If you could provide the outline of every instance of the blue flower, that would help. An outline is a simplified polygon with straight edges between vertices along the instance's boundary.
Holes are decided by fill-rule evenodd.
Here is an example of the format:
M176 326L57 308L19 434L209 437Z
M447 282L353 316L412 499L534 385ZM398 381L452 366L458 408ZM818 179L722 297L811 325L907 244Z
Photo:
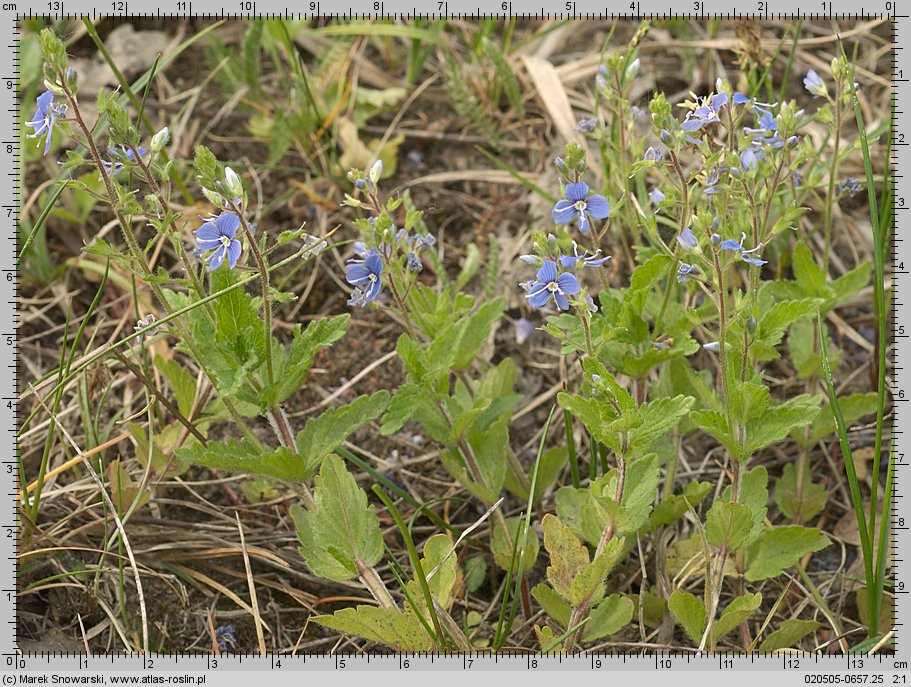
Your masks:
M410 272L416 273L421 271L423 267L421 260L416 253L410 251L407 255L407 266Z
M680 126L682 132L691 133L700 130L704 125L720 121L718 114L719 110L728 102L728 97L726 93L719 93L702 99L702 104L693 111L688 114L686 119Z
M713 195L721 192L723 190L717 187L717 185L720 180L722 170L715 166L706 177L704 192L708 195Z
M236 645L236 638L235 638L233 625L215 627L215 641L220 651L228 651L229 646L233 649Z
M764 151L752 147L748 147L741 151L739 155L740 166L744 172L755 171L758 167L758 163L765 155Z
M555 262L549 259L544 261L536 276L537 280L528 285L528 292L526 296L529 302L533 307L540 308L546 305L552 296L559 310L568 310L569 306L567 295L576 295L580 290L579 282L573 274L567 272L559 273Z
M114 176L121 172L125 167L124 162L119 161L115 158L113 162L102 160L102 165L109 176ZM115 148L108 148L108 154L114 157L124 158L129 162L135 162L135 156L132 149L122 146L120 152ZM140 157L146 154L146 149L138 146L137 151Z
M683 248L689 252L695 251L699 249L698 243L690 227L686 227L677 237L677 241Z
M852 198L860 192L864 188L857 179L853 177L849 177L843 182L839 183L838 189L840 194L846 193Z
M44 155L49 152L54 124L57 119L65 116L67 109L67 104L55 103L53 93L47 90L37 98L37 109L32 118L26 125L33 128L33 133L28 135L28 138L38 138L39 146L43 137L45 141Z
M805 88L809 92L815 97L827 97L827 89L824 83L817 73L813 69L809 69L803 81Z
M663 160L663 154L660 149L659 149L650 145L644 153L643 160L648 161L657 162Z
M364 259L350 259L346 271L346 281L356 287L349 303L351 305L363 306L377 298L382 288L382 282L383 262L380 256L375 250L371 249L367 253Z
M650 199L655 205L660 204L664 199L665 201L666 196L663 192L656 188L648 193Z
M520 318L514 321L515 336L516 343L520 345L524 343L534 332L534 326L527 318Z
M721 243L721 250L740 252L740 259L749 264L759 266L766 264L766 261L752 255L762 249L762 242L753 248L748 250L743 247L743 242L747 236L743 232L740 241L730 240L726 240Z
M589 197L589 186L583 182L569 183L564 190L566 198L558 201L553 208L552 217L556 224L569 224L578 219L579 230L585 234L590 231L588 214L597 219L606 219L610 214L610 206L608 202L602 195L594 194Z
M678 283L684 283L692 280L694 274L698 274L699 272L698 268L694 265L681 262L678 267L677 278Z
M213 251L207 259L209 269L214 270L221 266L227 257L229 268L234 268L241 254L242 247L240 241L234 238L241 223L239 217L233 213L223 212L217 217L206 222L195 232L199 254L203 254L209 251Z
M580 254L578 244L573 240L573 256L560 255L559 259L561 266L566 269L575 269L580 261L586 266L601 266L613 256L600 257L602 252L599 248L594 254L588 253L583 250Z

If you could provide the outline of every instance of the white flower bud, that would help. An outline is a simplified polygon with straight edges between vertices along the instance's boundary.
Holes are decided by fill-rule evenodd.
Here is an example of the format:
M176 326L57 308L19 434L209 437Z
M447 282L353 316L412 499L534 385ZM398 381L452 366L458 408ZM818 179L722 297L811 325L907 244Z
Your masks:
M382 160L378 159L373 165L369 171L368 176L371 182L375 185L379 180L383 172L383 165Z
M57 96L64 96L65 92L63 88L59 85L51 82L46 79L43 82L46 89L52 93Z
M225 182L227 190L236 198L243 198L244 194L243 185L238 175L229 167L225 167Z
M625 80L628 82L634 79L638 75L640 68L640 62L639 57L632 62L628 66L625 75Z
M152 154L156 154L164 148L169 139L169 131L168 127L164 127L153 136L150 143L150 149Z

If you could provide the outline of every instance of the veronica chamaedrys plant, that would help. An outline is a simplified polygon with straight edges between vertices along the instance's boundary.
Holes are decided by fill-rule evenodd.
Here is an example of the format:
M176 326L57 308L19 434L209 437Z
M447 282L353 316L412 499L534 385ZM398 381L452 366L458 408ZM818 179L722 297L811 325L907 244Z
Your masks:
M511 391L517 370L509 358L494 366L484 365L485 370L476 378L478 357L493 325L501 317L505 300L486 296L475 298L463 290L480 268L476 247L470 246L461 274L451 282L436 251L436 241L408 197L385 198L378 187L380 169L375 165L367 171L352 170L349 176L355 189L345 203L369 214L355 223L361 234L346 268L346 279L353 287L350 306L384 308L400 321L404 330L396 346L407 375L407 382L395 392L380 429L385 435L398 431L411 419L429 436L443 447L442 464L469 492L490 506L498 500L504 487L527 500L529 487L528 477L509 445L508 419L522 398ZM500 534L495 543L511 548L512 534L503 535L507 522L497 511L494 516ZM434 270L437 284L420 279L427 264ZM392 221L404 203L404 225ZM555 462L547 476L555 479L561 463ZM535 558L527 556L529 569Z
M147 402L161 404L165 425L157 428L130 425L140 462L151 460L154 479L181 468L181 461L262 475L285 482L299 492L306 508L295 516L320 522L321 508L350 508L358 499L356 491L329 487L315 500L308 483L312 475L355 429L380 416L388 406L389 394L383 390L310 418L295 435L283 406L303 384L316 354L346 334L349 315L324 318L293 329L289 341L281 341L272 331L272 308L298 296L276 290L269 277L272 271L292 262L311 259L326 246L326 239L313 239L299 230L281 232L274 240L263 227L257 232L251 223L249 201L241 175L220 163L206 147L197 148L194 164L203 195L214 205L214 215L201 219L192 236L195 246L188 251L186 229L170 201L170 166L161 160L169 135L167 127L152 135L147 145L116 93L101 93L98 98L99 123L87 124L78 105L76 74L69 68L63 44L51 30L44 30L40 37L49 95L39 96L38 111L30 121L36 137L42 137L47 151L53 130L67 130L86 152L70 151L63 169L67 172L91 163L99 176L106 199L122 231L127 253L97 237L85 251L121 265L154 293L158 314L146 313L129 339L138 339L140 346L126 354L115 352L122 364L150 390L157 386L147 379L146 348L150 336L177 338L177 345L203 373L211 389L198 399L196 375L175 360L154 359L154 363L172 388L174 403L155 394ZM382 602L389 596L371 565L376 562L376 542L365 535L334 554ZM175 279L163 264L153 273L146 253L158 237L168 240L184 276ZM305 559L318 571L332 540L302 541ZM249 418L266 417L275 434L275 445L252 432ZM152 236L140 236L126 217L144 216ZM325 472L335 471L335 485L349 484L335 462ZM260 281L259 297L247 293L244 286L253 279ZM253 278L240 274L252 264ZM107 145L102 147L98 141L106 130ZM281 250L285 258L270 261Z

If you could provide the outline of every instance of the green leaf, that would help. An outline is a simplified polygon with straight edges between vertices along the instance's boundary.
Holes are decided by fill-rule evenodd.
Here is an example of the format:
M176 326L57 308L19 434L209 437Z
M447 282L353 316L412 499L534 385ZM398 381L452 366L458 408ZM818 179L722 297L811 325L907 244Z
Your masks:
M695 427L705 432L717 440L728 449L735 458L742 460L744 456L743 448L729 430L726 418L721 411L694 411L689 416Z
M708 482L692 482L685 487L684 494L675 494L656 505L650 518L652 527L657 527L674 523L687 512L690 506L694 507L700 502L711 492L713 485Z
M762 602L762 595L759 593L743 595L731 601L721 614L715 624L715 638L719 639L749 618L760 606Z
M367 496L347 470L341 458L331 454L325 460L315 481L312 509L308 510L296 505L291 508L301 546L300 551L308 567L315 575L334 581L344 581L356 578L364 567L372 567L381 559L384 550L382 536L374 506L368 505Z
M414 613L363 605L352 608L346 608L329 615L314 616L312 621L322 626L383 644L401 652L414 652L430 650L434 644L422 626L420 621Z
M720 548L725 544L732 551L738 550L747 540L753 526L753 520L750 508L743 504L716 500L708 512L706 519L706 535L709 543Z
M701 642L706 622L706 611L701 601L691 593L678 589L672 593L668 603L668 608L693 642L697 643Z
M874 392L857 393L839 397L839 403L846 426L852 424L862 417L876 412L878 395ZM836 427L833 414L827 404L825 409L819 413L812 425L807 445L813 445L823 438L835 433Z
M638 419L637 426L630 431L629 448L629 455L643 456L657 440L661 438L678 425L683 418L688 415L696 399L686 396L676 396L671 398L659 398L641 406L638 411Z
M635 603L627 597L619 594L612 594L604 599L591 611L589 622L584 626L583 635L583 641L593 641L616 633L631 621L635 610Z
M816 528L804 528L798 524L767 529L761 537L747 548L747 569L745 575L746 579L751 582L776 577L799 561L804 555L821 550L830 544L830 540Z
M571 608L570 604L548 585L543 583L540 583L531 589L532 596L536 599L548 616L557 622L565 629L571 616Z
M800 300L780 301L771 306L762 316L758 324L757 339L767 346L774 346L780 343L787 328L799 320L816 316L823 301L816 298L809 298Z
M178 408L185 417L189 418L196 396L197 389L196 380L186 367L175 360L166 360L157 354L154 359L154 364L161 372L174 392Z
M824 509L828 499L828 489L822 485L813 482L809 466L805 464L802 487L802 492L798 492L796 464L788 463L784 467L781 477L777 480L774 493L774 500L784 515L790 519L796 519L801 522L813 519Z
M589 565L589 554L587 548L579 540L570 528L562 524L559 519L551 514L546 514L543 519L542 524L544 535L544 545L550 556L550 563L547 568L546 573L547 579L559 595L572 603L573 591L573 582Z
M636 267L631 276L630 283L630 291L634 292L652 287L668 273L673 260L670 256L660 255L655 255Z
M747 506L752 514L753 528L745 544L749 544L756 540L765 530L764 520L767 512L768 496L768 476L767 469L763 466L758 466L754 469L742 472L738 503ZM729 484L722 493L722 500L731 501L732 490Z
M260 394L260 402L262 406L269 407L285 400L298 391L309 370L317 353L340 339L345 333L350 323L350 314L345 314L313 321L304 330L298 324L293 331L291 344L286 354L282 347L273 346L275 383L269 387L265 387ZM258 322L257 326L261 331L262 325Z
M834 291L836 303L841 303L849 299L861 291L869 283L872 272L871 266L869 262L864 262L830 283L830 287Z
M455 353L454 368L463 370L471 367L480 348L490 335L491 327L501 316L505 307L505 298L499 297L485 303L474 313L470 317L465 327L465 333Z
M379 417L389 404L389 393L383 389L369 396L365 395L359 397L347 406L325 410L321 415L309 418L304 428L296 437L296 445L306 471L311 472L320 464L325 457L337 449L348 436L365 424Z
M627 466L623 493L621 503L629 519L628 528L616 531L621 534L636 531L646 523L651 513L657 491L660 469L658 458L653 453L643 458L630 462Z
M751 456L763 448L783 439L795 429L812 423L819 413L821 400L820 396L800 395L782 403L773 403L768 406L761 415L754 415L751 421L747 422L747 440L744 449L745 456Z
M206 447L198 444L177 449L176 454L183 460L215 469L263 475L290 483L298 483L306 481L313 472L304 465L302 459L286 447L265 450L246 438L239 442L233 439L222 442L209 442Z
M797 283L809 294L815 296L824 295L824 289L826 281L826 276L816 264L810 251L802 239L795 246L792 258L792 266Z
M421 566L425 575L429 575L445 558L445 562L437 570L433 577L427 579L432 598L444 609L448 609L453 602L452 591L455 584L458 572L457 558L455 554L449 555L452 549L453 543L448 535L440 533L433 536L425 542L421 562ZM408 584L411 594L423 604L423 599L420 588L416 580L411 580Z
M798 641L822 626L816 621L811 620L787 619L761 643L758 650L761 653L769 653L793 647Z
M524 518L507 518L506 525L509 531L505 531L499 523L495 524L491 540L491 551L493 555L495 564L503 570L509 570L513 555L514 541L518 532L525 531L525 523ZM518 545L515 550L514 574L529 572L534 566L539 553L540 545L537 534L534 529L530 528L526 532L524 566L522 571L517 570L521 554L521 549Z

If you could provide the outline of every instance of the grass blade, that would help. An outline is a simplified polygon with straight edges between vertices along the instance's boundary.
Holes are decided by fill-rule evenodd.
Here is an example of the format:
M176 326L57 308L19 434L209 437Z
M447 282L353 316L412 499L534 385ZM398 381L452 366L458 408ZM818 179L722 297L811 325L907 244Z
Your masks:
M852 452L848 440L846 427L832 377L827 349L826 335L821 314L817 319L817 325L820 353L831 410L836 426L852 502L860 535L866 582L868 589L868 610L871 636L874 633L878 619L878 612L872 607L875 599L872 589L874 583L871 538L869 533Z
M28 236L22 245L16 260L16 268L19 268L38 232L41 228L55 205L57 200L69 183L69 180L64 180L58 184L56 189L52 192L51 196L39 216L36 220Z

